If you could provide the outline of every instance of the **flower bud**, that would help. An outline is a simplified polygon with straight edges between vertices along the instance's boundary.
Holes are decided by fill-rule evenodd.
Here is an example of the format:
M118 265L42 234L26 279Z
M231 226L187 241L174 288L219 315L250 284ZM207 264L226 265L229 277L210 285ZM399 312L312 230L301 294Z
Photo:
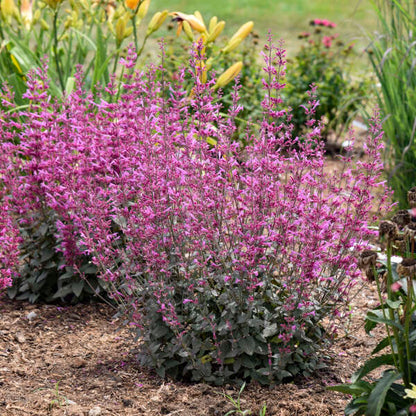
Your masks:
M214 28L210 33L206 41L208 43L214 42L223 30L225 26L225 21L220 21Z
M20 12L23 24L27 31L28 30L29 30L32 24L33 20L33 7L32 9L33 4L33 0L22 0L21 3L20 8Z
M385 220L380 222L379 229L379 237L381 238L385 237L389 243L390 242L392 241L397 237L398 233L398 228L396 224L391 221L390 221Z
M1 0L0 3L0 10L2 18L8 21L9 22L12 17L17 15L16 14L17 8L14 0Z
M358 266L361 270L365 272L367 279L371 281L375 280L374 271L375 265L376 267L377 254L375 251L369 250L364 250L360 255L358 259Z
M121 43L125 38L127 34L126 30L127 28L127 23L129 19L129 15L125 14L118 19L116 23L115 30L116 40L119 45L121 44Z
M47 5L53 9L56 9L58 7L59 3L61 3L62 0L44 0L44 1Z
M138 19L142 20L146 15L148 11L150 3L150 0L144 0L140 5L137 14Z
M400 210L392 217L392 221L397 224L397 225L401 230L405 226L411 222L411 214L406 210Z
M239 61L226 70L217 80L216 84L215 84L214 88L221 88L225 86L230 82L238 75L241 70L243 66L243 62Z
M217 24L218 20L216 16L213 16L210 20L208 31L211 33L214 29Z
M251 20L240 27L237 32L233 35L228 43L222 51L225 53L230 52L239 46L239 45L248 35L252 30L254 25L254 24Z
M408 258L406 258L402 260L402 261L397 267L397 273L401 276L414 278L416 274L416 259Z
M194 40L194 38L191 26L190 25L187 21L183 21L183 28L186 35L191 42L195 41Z
M416 187L412 187L408 192L408 201L411 209L412 208L416 208Z
M155 13L150 21L147 29L146 36L148 36L159 29L165 20L168 14L168 10L163 10L165 11Z

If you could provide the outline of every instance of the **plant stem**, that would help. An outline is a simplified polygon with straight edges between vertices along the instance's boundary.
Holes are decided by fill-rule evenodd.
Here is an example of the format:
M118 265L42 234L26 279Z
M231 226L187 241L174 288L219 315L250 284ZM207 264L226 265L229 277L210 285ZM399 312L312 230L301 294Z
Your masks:
M65 88L61 69L58 54L58 44L57 27L58 9L54 10L53 25L54 45L53 50L54 48L55 61L62 92L64 92Z

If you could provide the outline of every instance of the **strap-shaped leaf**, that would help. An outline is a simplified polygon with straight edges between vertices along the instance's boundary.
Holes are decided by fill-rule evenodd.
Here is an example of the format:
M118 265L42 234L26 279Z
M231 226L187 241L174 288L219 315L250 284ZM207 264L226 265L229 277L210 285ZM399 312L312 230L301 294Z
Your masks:
M377 383L374 389L370 395L368 401L368 405L366 413L366 416L379 416L383 407L387 393L393 383L398 379L402 377L401 373L394 371L386 371L381 379Z
M394 358L391 353L375 357L367 361L358 371L354 373L351 379L351 382L354 383L375 369L381 366L386 365L394 365Z

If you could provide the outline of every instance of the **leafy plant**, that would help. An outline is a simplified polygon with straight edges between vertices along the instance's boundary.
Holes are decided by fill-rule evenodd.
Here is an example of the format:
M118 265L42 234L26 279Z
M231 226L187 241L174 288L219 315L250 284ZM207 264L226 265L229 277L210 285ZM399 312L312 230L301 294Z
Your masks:
M243 415L252 415L252 412L249 410L242 410L241 407L241 395L243 392L246 385L247 384L243 383L238 393L237 399L235 401L230 395L224 394L224 397L227 398L234 407L235 408L227 412L224 416L228 416L234 414ZM267 407L265 404L260 411L258 416L265 416L266 414Z
M316 112L316 118L326 120L322 130L322 136L325 140L332 131L338 136L346 131L354 116L360 108L364 108L368 96L369 86L369 81L364 78L360 80L354 80L351 74L353 51L353 44L346 44L340 39L338 34L332 34L336 24L326 20L316 19L311 22L312 32L302 32L299 36L304 42L300 50L295 56L287 73L287 87L284 93L286 98L285 102L293 109L291 122L294 126L294 134L299 135L305 127L306 117L302 104L307 100L306 92L311 84L316 84L319 97L319 106Z
M285 67L285 51L271 44L271 39L264 52L266 73L263 82L265 90L259 134L248 137L246 148L231 140L236 129L233 120L239 115L238 85L234 88L232 105L224 118L214 88L218 80L202 77L205 68L200 66L205 47L201 41L192 55L192 66L180 71L174 83L168 81L164 69L153 66L142 72L131 72L136 62L133 52L124 59L125 74L123 83L112 81L106 88L111 100L98 96L97 100L82 87L82 73L78 74L73 92L58 103L48 98L46 71L28 75L28 98L31 102L30 111L3 111L0 137L7 145L0 172L17 224L41 209L53 210L59 245L67 263L82 275L78 261L84 256L90 259L131 328L141 340L140 362L156 370L162 376L220 384L253 379L265 384L310 374L322 366L319 350L330 341L343 320L349 290L358 275L354 250L365 247L373 232L368 226L375 201L372 191L379 188L381 133L379 121L376 116L367 141L365 161L354 161L350 155L344 156L345 170L328 174L324 170L325 159L315 114L318 102L313 88L305 105L308 128L300 139L292 135L291 126L286 124L289 116L281 97ZM193 74L194 84L190 95L184 80L187 72ZM381 212L387 195L381 198Z
M374 2L380 26L380 33L373 37L371 44L368 49L369 58L378 79L380 87L377 91L378 102L384 118L383 128L385 132L386 152L386 166L388 173L389 184L394 191L394 196L401 208L406 207L406 194L408 189L416 185L414 170L416 163L416 147L415 142L416 120L416 80L415 67L416 52L414 47L416 28L416 7L413 2L398 0L381 0Z
M376 416L405 415L416 413L416 313L415 291L416 263L414 253L409 251L409 247L414 244L415 235L406 234L407 242L404 252L401 253L404 257L399 264L392 262L392 248L398 236L398 226L393 222L387 221L380 224L380 237L385 239L387 255L386 260L377 261L377 253L370 251L366 251L361 254L361 265L369 276L375 279L380 303L374 310L367 313L365 329L368 334L380 323L385 326L387 335L374 349L372 353L374 357L368 360L352 377L350 383L330 387L329 389L352 395L352 399L344 413L348 415L367 415ZM373 382L367 378L371 372L387 366L382 376ZM415 224L416 216L412 218L408 212L409 222L408 228ZM404 215L393 217L397 223L403 226L402 220ZM377 263L382 266L376 269Z
M117 72L120 56L124 53L123 46L131 37L137 52L136 60L140 54L149 36L161 27L169 11L157 12L149 22L141 46L138 39L138 27L147 14L150 0L140 0L116 2L108 0L101 1L95 0L70 1L60 0L21 0L18 7L15 0L6 0L0 13L1 22L0 29L0 88L6 83L12 87L15 94L13 98L19 106L26 103L22 97L26 89L26 78L29 71L41 66L45 56L49 59L48 76L50 84L49 93L55 97L70 93L75 83L74 75L79 64L84 70L84 83L93 91L97 83L107 84L112 73Z

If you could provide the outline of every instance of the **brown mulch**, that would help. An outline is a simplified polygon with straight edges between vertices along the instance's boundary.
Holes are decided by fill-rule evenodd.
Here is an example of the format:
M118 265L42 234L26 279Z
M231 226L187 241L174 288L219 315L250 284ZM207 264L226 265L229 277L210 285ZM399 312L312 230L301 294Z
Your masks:
M237 398L238 388L233 386L213 387L202 384L191 385L161 379L152 372L137 365L134 350L136 346L127 331L118 331L113 319L114 310L105 304L80 305L61 307L54 305L32 305L25 302L9 300L4 294L0 299L0 416L47 415L89 416L108 415L180 415L184 416L223 415L233 408L223 394ZM342 415L349 397L325 390L326 386L347 381L351 375L368 357L381 335L373 338L365 334L363 327L365 312L377 304L376 288L369 283L357 290L357 295L353 302L353 313L348 334L342 333L333 347L325 352L328 368L307 379L269 388L250 383L242 393L241 410L250 410L257 416L265 403L267 407L266 415L287 416L306 416Z

